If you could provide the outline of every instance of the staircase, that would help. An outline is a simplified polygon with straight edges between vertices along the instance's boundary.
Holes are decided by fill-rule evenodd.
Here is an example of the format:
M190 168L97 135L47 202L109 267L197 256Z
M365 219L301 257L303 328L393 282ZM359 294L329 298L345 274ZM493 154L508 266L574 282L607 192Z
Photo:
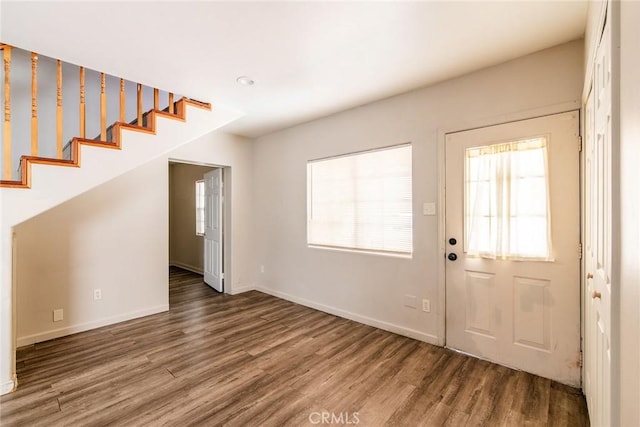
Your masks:
M183 97L174 102L174 94L96 72L24 51L0 43L4 69L4 109L0 196L3 231L13 226L166 153L218 128L240 116L237 111L220 107L213 109L210 104ZM31 100L22 100L22 105L30 107L30 152L21 152L16 166L16 146L24 151L29 141L12 141L12 116L16 115L16 94L11 93L12 52L31 59ZM55 135L39 135L39 120L43 119L38 103L38 87L43 87L43 76L38 74L38 65L47 61L50 69L55 65L55 75L49 75L50 85L55 87ZM62 70L74 66L79 72L77 76L79 90L73 98L77 106L77 111L63 111L63 88L68 88L68 84L63 85ZM64 133L68 131L69 114L78 114L79 131L63 146ZM87 114L88 97L91 91L99 98L99 114ZM116 122L107 123L108 114L114 115L114 107L119 107ZM153 94L151 109L145 109L145 94ZM100 134L92 139L85 136L92 131ZM95 77L92 86L84 80L91 76ZM131 104L134 97L135 109L127 109L127 103ZM66 106L69 92L65 89ZM29 132L23 131L20 136L28 136ZM55 156L40 155L44 151ZM112 83L110 92L107 87L107 82ZM20 76L24 79L25 65ZM146 100L151 105L151 98L147 96Z
M121 150L122 148L123 130L127 130L155 135L157 127L157 121L159 117L186 122L186 109L187 105L210 111L212 105L188 99L183 98L175 103L175 113L152 109L144 114L146 120L142 120L142 125L119 122L114 123L107 131L107 139L103 142L98 137L94 139L75 137L69 142L68 146L69 159L41 157L29 155L22 155L20 164L21 180L0 180L0 187L31 189L32 165L43 165L73 167L81 167L81 152L83 146L89 146Z

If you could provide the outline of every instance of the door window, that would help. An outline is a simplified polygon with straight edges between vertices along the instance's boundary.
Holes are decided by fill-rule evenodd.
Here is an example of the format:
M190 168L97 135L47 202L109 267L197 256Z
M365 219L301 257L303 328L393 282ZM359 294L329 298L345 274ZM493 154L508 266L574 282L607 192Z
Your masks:
M547 137L538 137L529 139L465 149L465 251L467 255L493 259L532 260L552 260L547 149Z

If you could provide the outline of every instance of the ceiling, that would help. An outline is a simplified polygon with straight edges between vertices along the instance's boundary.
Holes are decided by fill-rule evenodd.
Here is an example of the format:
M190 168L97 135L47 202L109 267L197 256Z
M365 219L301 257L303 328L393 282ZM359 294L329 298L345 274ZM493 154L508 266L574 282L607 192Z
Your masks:
M143 1L137 2L89 1L15 2L4 0L0 4L0 41L46 55L205 101L222 104L245 112L246 116L227 126L226 131L253 137L457 76L565 42L581 38L586 24L587 1L353 2L184 2ZM256 84L249 87L237 85L236 78L242 75L250 76Z

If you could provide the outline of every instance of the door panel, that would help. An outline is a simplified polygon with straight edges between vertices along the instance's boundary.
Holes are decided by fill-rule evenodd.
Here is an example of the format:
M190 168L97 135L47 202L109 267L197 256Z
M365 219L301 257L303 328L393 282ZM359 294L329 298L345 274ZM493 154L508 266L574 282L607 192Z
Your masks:
M448 254L455 253L458 258L446 260L446 342L448 347L575 386L580 386L580 263L578 250L580 241L579 179L579 119L577 111L456 133L448 134L446 140L446 239L455 238L459 243L447 246ZM482 147L500 147L509 142L534 139L546 140L549 181L549 208L551 224L552 258L546 261L532 261L523 256L517 260L507 257L492 259L468 254L465 230L465 219L469 225L469 210L465 211L465 203L475 206L484 205L482 200L470 201L465 191L465 159L469 157L467 149ZM517 230L519 205L512 200L534 200L532 194L512 190L511 199L500 208L506 212L507 230ZM510 180L527 179L524 175L515 175L502 169L501 175L508 175ZM532 239L539 237L525 231ZM503 191L498 184L496 192ZM477 223L484 223L481 217ZM486 224L493 224L489 218ZM502 240L511 241L508 236Z
M496 334L494 322L492 316L495 311L494 301L495 285L494 275L480 272L465 271L467 296L466 300L465 323L465 331L478 334L495 339Z
M204 282L219 292L223 292L222 253L222 168L207 173L204 177L205 185L205 224L204 247Z
M521 277L514 277L514 300L513 304L514 310L514 323L513 327L514 333L514 344L546 351L551 351L551 297L549 289L551 280L532 279Z

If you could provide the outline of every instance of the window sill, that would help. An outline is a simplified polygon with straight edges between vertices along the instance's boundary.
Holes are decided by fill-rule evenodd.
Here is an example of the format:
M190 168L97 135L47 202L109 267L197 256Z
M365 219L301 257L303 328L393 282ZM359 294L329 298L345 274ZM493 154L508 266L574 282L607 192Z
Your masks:
M339 252L343 252L355 254L359 254L380 256L394 258L408 259L412 259L412 253L403 253L389 252L369 250L349 248L344 248L331 246L327 246L312 244L307 244L307 248L314 249L325 250Z

